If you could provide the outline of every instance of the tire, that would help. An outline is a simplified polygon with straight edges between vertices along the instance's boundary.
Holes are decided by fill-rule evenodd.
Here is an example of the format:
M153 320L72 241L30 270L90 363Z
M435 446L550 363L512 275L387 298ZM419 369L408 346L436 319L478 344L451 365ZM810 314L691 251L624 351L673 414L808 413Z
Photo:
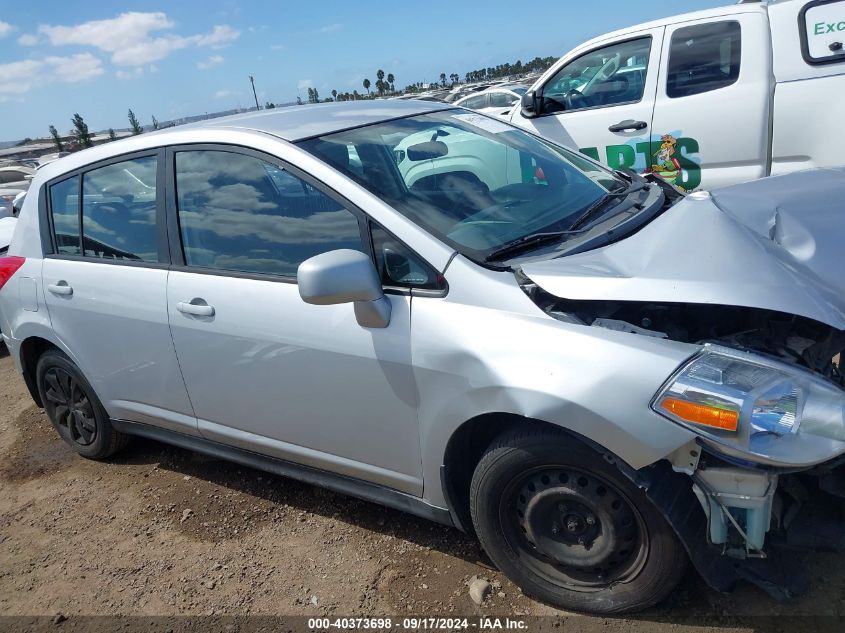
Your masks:
M526 594L545 603L571 611L608 614L635 612L658 603L672 591L685 572L687 556L671 527L649 499L614 466L590 448L564 434L542 430L504 433L488 448L475 469L470 491L471 518L482 546L494 563Z
M48 350L39 358L36 368L37 388L46 413L60 437L80 455L89 459L100 460L111 456L123 448L128 442L128 436L114 429L104 408L92 388L79 369L68 357L58 350Z

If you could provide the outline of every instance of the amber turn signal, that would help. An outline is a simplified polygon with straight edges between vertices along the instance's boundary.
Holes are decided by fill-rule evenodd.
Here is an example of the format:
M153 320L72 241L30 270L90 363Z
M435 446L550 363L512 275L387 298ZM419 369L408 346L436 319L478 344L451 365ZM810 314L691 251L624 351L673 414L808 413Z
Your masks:
M736 431L738 427L739 412L698 403L693 403L673 398L664 398L659 407L686 421L727 431Z

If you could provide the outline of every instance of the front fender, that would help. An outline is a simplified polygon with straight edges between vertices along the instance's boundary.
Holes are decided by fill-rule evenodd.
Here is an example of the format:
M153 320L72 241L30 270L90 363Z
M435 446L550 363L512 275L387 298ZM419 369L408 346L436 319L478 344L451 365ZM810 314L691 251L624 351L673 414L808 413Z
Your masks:
M648 403L666 380L698 347L654 338L564 323L547 316L534 306L534 314L499 310L432 298L414 299L412 345L416 377L420 392L420 436L426 499L437 505L445 505L439 472L450 437L466 421L488 413L503 413L548 422L583 436L638 469L658 461L690 441L694 434L652 412Z

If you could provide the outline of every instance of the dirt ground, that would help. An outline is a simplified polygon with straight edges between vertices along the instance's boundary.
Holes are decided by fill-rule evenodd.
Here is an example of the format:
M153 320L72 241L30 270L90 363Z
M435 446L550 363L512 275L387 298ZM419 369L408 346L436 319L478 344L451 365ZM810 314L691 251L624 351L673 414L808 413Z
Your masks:
M441 615L558 616L562 613L527 598L490 564L474 540L453 529L321 489L149 441L135 440L125 452L102 464L77 457L58 439L42 411L33 404L5 349L0 342L0 616L35 615L73 619L81 615L295 615L366 616ZM662 606L634 620L578 617L566 620L569 630L695 630L703 623L707 630L754 630L755 622L772 621L772 616L845 616L845 555L819 554L806 558L814 589L805 597L780 605L749 585L728 596L713 592L690 570L678 590ZM473 576L485 577L495 585L492 597L481 607L470 601L467 585Z

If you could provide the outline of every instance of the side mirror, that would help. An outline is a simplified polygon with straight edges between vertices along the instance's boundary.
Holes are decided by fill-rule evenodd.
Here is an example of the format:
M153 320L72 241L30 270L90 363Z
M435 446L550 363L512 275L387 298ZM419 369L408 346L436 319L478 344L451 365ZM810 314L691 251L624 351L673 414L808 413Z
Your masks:
M330 305L346 303L353 303L356 319L361 326L371 328L384 328L389 325L391 313L391 303L384 294L379 276L370 258L362 252L348 249L339 249L312 257L300 264L297 273L297 279L300 296L307 303L315 305Z
M520 99L522 115L527 118L532 118L538 116L540 113L540 106L541 96L534 91L527 91Z

